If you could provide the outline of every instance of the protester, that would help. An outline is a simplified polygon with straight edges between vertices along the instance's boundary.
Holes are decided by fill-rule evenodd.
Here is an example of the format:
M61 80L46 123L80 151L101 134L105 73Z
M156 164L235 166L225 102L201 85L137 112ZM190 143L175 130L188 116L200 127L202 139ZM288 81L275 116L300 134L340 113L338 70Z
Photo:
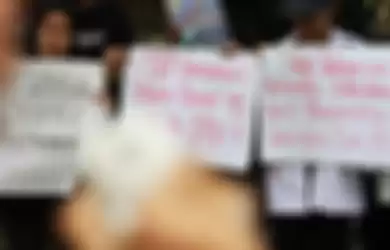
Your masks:
M311 162L289 161L280 161L269 163L270 167L267 171L265 182L267 186L267 199L273 230L274 244L278 250L301 249L338 249L343 250L350 249L350 220L359 219L364 210L363 193L361 189L357 171L342 169L335 164L318 161ZM293 32L280 42L279 48L296 47L307 45L321 45L329 47L350 48L358 48L362 46L362 42L357 38L335 26L334 22L338 1L328 0L284 0L285 11L294 22Z
M85 168L81 172L86 185L65 204L59 215L59 229L64 240L74 249L86 250L109 249L212 249L231 250L266 249L263 232L257 233L250 192L247 188L224 179L218 174L209 169L205 168L205 164L189 157L170 133L149 113L134 111L125 119L119 119L101 131L91 135L81 146L82 163Z

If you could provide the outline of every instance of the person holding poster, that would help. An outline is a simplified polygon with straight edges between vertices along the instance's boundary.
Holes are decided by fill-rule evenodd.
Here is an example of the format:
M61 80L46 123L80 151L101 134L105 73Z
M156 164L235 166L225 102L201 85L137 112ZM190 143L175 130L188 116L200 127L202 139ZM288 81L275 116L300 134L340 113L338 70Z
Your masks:
M350 249L349 232L350 221L360 217L364 210L363 191L360 186L359 173L350 170L346 172L337 165L331 166L323 162L281 161L271 162L266 175L266 189L271 216L271 221L274 231L274 244L278 250L303 249L345 250ZM310 45L321 45L329 47L352 48L358 48L363 45L360 40L335 26L334 21L338 0L284 0L284 6L289 16L294 22L294 30L289 36L280 42L280 48Z
M65 189L72 183L61 183L55 179L54 174L59 173L57 178L62 179L62 172L52 168L47 171L46 167L54 166L48 161L48 154L34 146L25 144L25 137L21 140L15 139L12 132L15 126L11 125L13 120L8 111L13 110L15 98L20 92L16 91L19 81L19 77L26 64L21 65L18 56L21 42L19 31L23 24L20 18L19 2L14 0L0 0L0 120L0 221L2 248L5 244L6 249L26 249L37 250L48 249L48 225L51 218L48 213L52 200L46 197L57 191L52 191L52 187L46 188L42 182L55 180L54 185ZM61 44L61 46L53 46L62 49L67 42L53 39L47 36L53 35L53 27L44 30L45 36L44 41L45 45ZM60 30L67 29L67 24L58 19L53 23L60 26ZM62 54L56 49L44 54L54 56ZM48 87L47 82L37 81ZM41 88L39 94L47 88ZM73 172L67 167L65 171ZM52 18L49 26L53 25ZM32 83L26 80L27 84ZM19 119L25 116L18 116ZM72 173L69 174L71 180ZM41 192L45 193L44 197Z

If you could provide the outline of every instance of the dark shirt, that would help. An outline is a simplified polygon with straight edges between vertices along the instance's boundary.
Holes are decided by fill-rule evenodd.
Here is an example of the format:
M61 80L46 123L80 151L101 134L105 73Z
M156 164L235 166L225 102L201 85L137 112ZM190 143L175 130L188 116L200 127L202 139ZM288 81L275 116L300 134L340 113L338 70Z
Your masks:
M251 47L256 46L263 41L276 41L282 37L287 33L291 26L290 22L281 18L280 12L278 9L280 4L276 1L270 1L248 0L244 1L240 0L221 0L223 8L224 6L226 19L230 27L230 34L231 38L237 40L243 47Z
M74 34L73 53L74 56L91 58L97 58L102 56L106 48L112 45L127 45L131 42L133 37L131 30L128 26L128 21L125 15L119 7L110 2L105 3L98 3L90 7L84 8L80 7L73 13L72 17Z

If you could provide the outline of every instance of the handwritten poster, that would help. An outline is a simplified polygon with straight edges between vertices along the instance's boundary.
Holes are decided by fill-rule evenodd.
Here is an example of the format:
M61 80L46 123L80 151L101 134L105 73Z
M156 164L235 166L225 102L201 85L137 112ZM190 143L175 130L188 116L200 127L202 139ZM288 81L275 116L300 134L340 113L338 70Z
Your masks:
M263 84L263 108L262 155L266 160L291 159L312 161L319 160L342 163L349 165L355 164L372 166L389 165L390 159L390 51L386 49L366 49L356 50L320 49L308 48L285 51L276 49L268 51L265 56L265 65Z
M0 158L2 162L0 173L0 192L22 192L26 194L42 194L47 193L68 194L73 186L75 171L77 167L77 152L82 130L87 123L85 117L97 102L96 98L102 90L104 77L102 67L98 64L93 62L63 61L27 61L23 63L8 96L7 120L9 125L7 131L7 136L0 148Z
M132 64L128 69L126 78L125 107L130 110L135 104L154 108L162 115L166 117L172 128L195 153L211 163L234 170L244 170L248 161L250 141L251 101L254 86L258 79L256 59L249 55L242 54L229 60L223 57L217 52L210 50L192 50L142 47L138 47L133 53L131 59Z
M166 7L171 17L171 22L179 28L185 41L190 43L201 44L211 44L218 45L226 40L227 36L226 24L222 14L222 7L219 0L168 0L166 3Z
M70 61L72 62L60 61L26 61L19 73L14 89L13 101L11 113L12 132L13 136L24 137L36 136L43 137L78 137L78 133L80 129L80 122L83 115L93 102L96 102L97 96L101 93L104 79L102 68L98 63Z

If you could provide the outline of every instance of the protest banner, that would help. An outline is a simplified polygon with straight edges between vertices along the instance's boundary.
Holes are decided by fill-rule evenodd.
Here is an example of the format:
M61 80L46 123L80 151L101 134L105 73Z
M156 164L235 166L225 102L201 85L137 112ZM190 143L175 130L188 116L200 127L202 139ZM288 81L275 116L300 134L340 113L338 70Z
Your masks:
M135 105L139 105L154 108L157 112L167 119L175 133L197 154L211 163L237 171L244 170L249 159L251 110L251 103L254 86L258 79L256 59L250 55L240 54L233 58L229 59L224 58L216 51L204 49L195 49L189 50L183 49L148 47L137 47L131 55L131 66L127 70L125 95L124 99L126 109L130 109Z
M263 106L262 115L263 123L261 155L267 160L285 160L322 161L339 163L349 166L359 165L372 166L382 166L390 163L390 98L390 50L377 48L352 50L308 48L304 49L271 49L264 56L264 77L262 86L263 100Z
M63 193L70 190L77 165L77 153L82 127L89 124L85 121L85 117L97 102L97 96L101 93L104 79L102 67L98 64L93 62L71 61L32 60L23 62L8 97L7 119L8 121L7 138L0 149L0 158L3 162L0 174L0 191L23 191L27 193L47 192L52 193ZM13 159L19 154L20 159Z

